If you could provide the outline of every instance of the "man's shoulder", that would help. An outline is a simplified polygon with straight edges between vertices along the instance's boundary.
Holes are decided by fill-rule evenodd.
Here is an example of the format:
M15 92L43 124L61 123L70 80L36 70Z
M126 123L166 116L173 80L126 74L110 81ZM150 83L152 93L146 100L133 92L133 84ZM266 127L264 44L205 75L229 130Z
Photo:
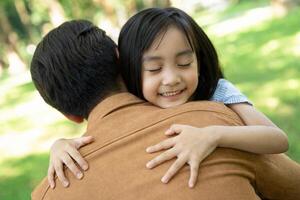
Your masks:
M233 121L238 124L241 124L242 122L240 118L237 113L236 113L224 104L225 103L210 101L192 101L175 108L182 111L183 112L196 112L205 114L208 117L214 116L218 116L226 119L229 120Z
M31 199L34 200L40 200L44 199L44 197L47 192L50 188L50 187L47 181L47 178L44 178L35 188L32 192L31 195Z
M237 116L237 114L223 103L222 102L208 101L201 100L197 101L191 101L182 105L179 107L177 108L184 110L192 110L205 111L217 113L230 115L235 116Z
M203 100L200 100L196 101L191 101L186 103L182 105L181 105L183 109L194 109L205 110L209 110L217 112L222 111L226 112L230 112L231 111L224 103L220 102L209 101Z

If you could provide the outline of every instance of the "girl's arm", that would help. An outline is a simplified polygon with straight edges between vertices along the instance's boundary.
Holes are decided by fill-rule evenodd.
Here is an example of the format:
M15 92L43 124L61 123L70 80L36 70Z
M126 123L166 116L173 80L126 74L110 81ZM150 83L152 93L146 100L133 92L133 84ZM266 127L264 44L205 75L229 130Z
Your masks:
M212 126L211 128L213 132L219 135L218 146L221 147L225 147L237 149L260 154L271 154L280 153L284 152L288 150L288 140L286 134L268 119L265 115L258 111L252 106L243 102L238 104L232 104L228 106L238 114L247 126Z
M241 103L229 106L238 113L247 126L211 126L200 128L184 125L176 124L171 126L166 132L167 136L177 135L177 136L169 138L153 146L148 147L146 151L149 153L165 150L167 150L147 163L147 168L153 168L162 163L175 157L177 157L177 159L171 166L162 178L162 183L167 183L180 169L185 163L189 163L191 172L189 180L189 186L192 187L195 185L197 179L199 166L203 159L213 152L216 147L228 147L255 153L268 154L285 152L288 148L288 143L286 135L267 118L248 104Z
M212 132L218 133L220 137L220 141L219 141L218 146L222 147L226 147L233 148L259 154L266 154L281 153L287 151L288 147L288 141L287 137L284 132L280 129L274 124L263 114L250 105L251 103L246 96L242 93L229 81L225 79L220 79L218 83L214 94L211 100L216 101L222 102L230 108L237 113L247 126L236 126L232 127L224 126L216 126L210 127L215 130Z

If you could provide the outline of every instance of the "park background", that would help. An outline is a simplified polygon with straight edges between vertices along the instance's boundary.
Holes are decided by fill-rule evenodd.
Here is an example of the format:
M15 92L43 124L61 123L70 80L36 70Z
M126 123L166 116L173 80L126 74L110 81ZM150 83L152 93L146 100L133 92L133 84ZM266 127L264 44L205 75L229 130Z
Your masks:
M199 0L172 0L166 1L144 0L76 0L0 0L0 110L0 200L30 199L30 194L32 190L46 174L49 156L49 148L55 139L63 137L67 138L80 136L84 132L86 123L78 125L66 120L63 115L44 103L32 84L29 71L30 61L36 45L47 32L67 20L80 18L90 20L106 31L116 42L120 28L130 16L142 9L155 6L159 7L172 6L180 8L192 15L199 25L204 28L217 49L226 78L235 84L242 92L246 94L256 107L263 112L274 122L288 134L290 145L288 155L300 163L300 26L300 0L213 0L209 1Z

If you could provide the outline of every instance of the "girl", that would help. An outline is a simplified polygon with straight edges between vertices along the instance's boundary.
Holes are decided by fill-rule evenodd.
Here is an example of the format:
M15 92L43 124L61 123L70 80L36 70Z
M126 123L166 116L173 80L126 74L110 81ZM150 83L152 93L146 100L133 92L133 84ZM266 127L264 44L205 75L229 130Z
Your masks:
M162 182L167 183L186 162L190 165L191 173L188 186L193 187L197 179L199 164L206 157L217 147L227 147L260 154L269 154L285 152L288 148L288 142L285 133L251 105L245 96L240 93L232 84L224 79L220 67L216 51L208 37L192 18L184 12L175 8L151 8L140 12L130 18L121 31L119 39L119 50L122 76L129 91L135 95L162 108L171 108L185 103L189 101L209 100L222 102L238 114L247 126L213 126L201 128L177 124L172 125L165 133L169 136L174 136L146 149L148 153L167 150L146 164L150 169L177 156L177 159L162 178ZM54 172L62 174L62 170L54 169L55 163L61 163L67 157L71 157L82 167L84 162L77 150L81 146L90 142L91 138L82 137L78 139L68 140L60 140L53 145L51 152L51 158L48 175L50 186L54 184L53 178ZM63 162L69 167L70 163ZM71 148L65 148L67 144Z

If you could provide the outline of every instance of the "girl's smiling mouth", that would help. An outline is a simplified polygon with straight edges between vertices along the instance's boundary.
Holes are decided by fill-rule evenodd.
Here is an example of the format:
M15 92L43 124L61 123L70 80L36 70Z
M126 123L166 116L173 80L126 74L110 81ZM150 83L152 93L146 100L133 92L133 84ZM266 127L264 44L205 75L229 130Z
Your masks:
M186 90L187 89L183 89L181 90L177 90L168 92L164 92L158 94L161 96L166 97L172 97L180 95L180 94Z

